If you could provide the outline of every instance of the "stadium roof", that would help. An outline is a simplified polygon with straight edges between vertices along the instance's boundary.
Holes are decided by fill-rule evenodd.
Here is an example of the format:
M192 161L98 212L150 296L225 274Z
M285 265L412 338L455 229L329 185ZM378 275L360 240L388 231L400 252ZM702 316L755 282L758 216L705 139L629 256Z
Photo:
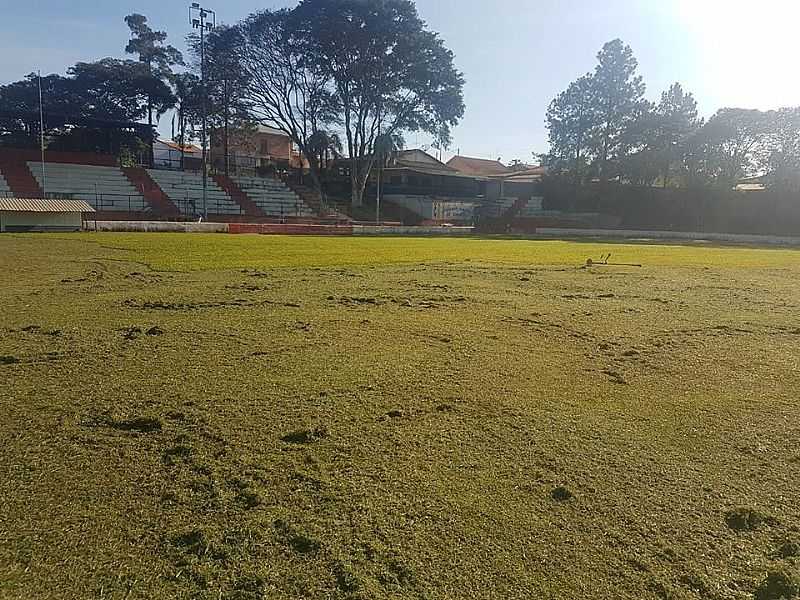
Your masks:
M96 212L94 208L84 201L80 200L44 199L36 199L4 198L0 197L0 212L26 212L59 213L65 212L74 213L91 213Z

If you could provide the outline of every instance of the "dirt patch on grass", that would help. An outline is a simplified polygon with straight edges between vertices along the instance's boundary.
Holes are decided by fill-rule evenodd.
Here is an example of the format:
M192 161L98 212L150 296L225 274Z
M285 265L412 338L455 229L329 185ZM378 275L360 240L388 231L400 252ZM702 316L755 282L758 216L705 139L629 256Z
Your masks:
M84 425L90 427L105 427L113 430L129 432L141 434L149 434L161 432L163 424L160 418L148 416L135 416L128 418L116 418L110 415L102 415L104 416L89 419L83 422Z
M764 524L774 524L775 520L759 511L749 507L739 507L725 512L725 523L730 529L738 532L742 532L755 530Z
M281 441L292 444L310 444L327 438L330 434L328 428L323 425L316 425L308 429L298 430L289 433L281 437Z
M574 499L574 493L564 486L558 486L551 491L551 498L558 502L564 502Z
M780 558L784 559L800 557L800 541L790 541L782 544L778 549L777 554Z
M284 544L297 554L303 555L316 554L322 549L322 543L311 536L297 530L296 528L282 520L275 520L274 525L277 536Z
M780 569L770 572L756 590L754 596L756 600L794 600L800 597L800 573L797 567L785 567Z

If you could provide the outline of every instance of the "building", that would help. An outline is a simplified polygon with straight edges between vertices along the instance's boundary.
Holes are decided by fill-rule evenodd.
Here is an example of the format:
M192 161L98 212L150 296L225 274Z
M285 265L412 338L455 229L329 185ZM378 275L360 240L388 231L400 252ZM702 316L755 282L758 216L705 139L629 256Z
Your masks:
M289 135L282 131L271 127L260 125L250 129L235 130L229 133L228 144L228 168L235 172L254 172L303 167L307 166ZM212 164L217 170L222 170L225 165L225 142L223 132L215 131L212 135Z
M83 226L84 215L96 212L89 204L81 200L25 199L0 197L0 232L47 231L80 231Z
M421 149L395 152L382 174L382 183L383 197L388 201L403 207L417 214L425 220L438 222L471 223L474 219L476 209L485 195L486 179L464 174L438 160Z
M158 169L191 170L202 170L202 150L200 147L190 144L182 146L180 144L167 140L157 139L153 145L153 166Z
M463 174L482 177L487 177L499 175L503 175L511 173L512 169L504 165L498 160L492 160L459 156L455 156L448 161L447 166Z

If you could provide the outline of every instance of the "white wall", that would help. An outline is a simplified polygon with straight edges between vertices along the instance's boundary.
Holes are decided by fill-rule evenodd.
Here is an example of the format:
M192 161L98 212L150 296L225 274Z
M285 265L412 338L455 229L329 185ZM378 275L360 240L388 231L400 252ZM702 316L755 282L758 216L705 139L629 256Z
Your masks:
M47 231L76 231L82 229L82 213L55 213L33 212L0 212L0 232L20 231L24 230Z

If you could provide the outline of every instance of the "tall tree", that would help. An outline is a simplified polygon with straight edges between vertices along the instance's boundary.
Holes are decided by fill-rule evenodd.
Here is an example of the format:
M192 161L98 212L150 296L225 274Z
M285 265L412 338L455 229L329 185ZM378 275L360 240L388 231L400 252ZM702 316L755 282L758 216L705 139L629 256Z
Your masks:
M648 106L644 99L645 87L641 76L637 74L638 63L631 48L618 39L606 43L597 56L599 62L592 78L597 132L593 139L596 146L599 176L604 180L613 175L614 169L611 165L618 162L626 153L628 149L625 143L625 134L629 126L638 119Z
M621 158L622 173L629 182L650 186L660 177L664 188L669 184L674 164L679 162L683 148L689 138L701 124L697 114L697 104L692 95L684 91L680 84L675 83L667 91L663 92L659 103L655 105L647 105L638 118L629 125L624 137L628 155Z
M39 143L39 79L37 73L31 73L23 80L0 86L0 144L13 147L37 147ZM53 74L41 77L42 97L46 99L45 129L59 128L65 124L63 118L58 116L77 114L82 108L82 98L76 94L71 79L60 75Z
M181 165L183 161L186 146L192 141L198 138L198 129L201 123L202 115L201 99L202 95L202 85L199 77L192 73L186 72L175 75L174 84L176 103L176 109L177 131L174 132L173 139L181 148Z
M680 84L676 82L666 91L662 93L661 99L654 112L656 119L656 124L652 146L654 150L659 151L662 155L662 164L661 175L664 187L668 187L672 164L679 159L681 149L691 135L703 124L698 117L697 103L692 94L685 92Z
M351 166L351 198L353 206L361 206L366 183L375 162L375 142L380 134L392 135L406 131L422 131L432 134L444 142L448 141L450 130L463 116L463 75L454 67L453 56L436 33L427 30L411 0L303 0L292 12L292 20L305 54L313 69L330 82L332 95Z
M91 63L79 62L67 71L72 78L72 86L75 95L83 100L82 114L118 121L137 121L145 117L149 111L155 111L159 116L175 106L175 98L170 88L158 78L153 76L143 64L135 61L107 58Z
M167 33L163 31L155 31L149 26L147 17L136 12L125 17L125 21L130 30L131 37L125 49L126 53L138 56L139 61L147 66L148 71L151 76L163 82L171 84L174 76L172 67L184 64L182 53L174 47L165 43L167 38ZM153 115L154 106L153 99L149 97L147 114L149 126L154 124Z
M715 184L724 187L733 187L741 177L756 175L766 162L769 151L769 137L772 130L772 115L758 110L729 108L724 108L717 112L705 125L698 136L701 143L700 158L705 170L705 176Z
M229 173L229 141L232 130L242 130L251 125L249 114L249 104L246 100L246 91L249 80L247 73L241 69L237 59L237 49L241 43L241 32L239 28L225 25L219 25L205 36L205 92L207 99L207 118L215 140L220 141L223 148L225 173ZM201 59L200 36L193 34L187 39L192 58L191 65L197 76L201 74Z
M572 172L576 181L580 181L584 173L584 168L588 156L592 133L596 123L593 79L590 73L574 82L550 104L546 117L551 149L548 162L550 167L559 170Z
M160 113L175 105L171 90L164 83L150 75L145 65L136 61L106 58L92 63L78 63L69 69L67 77L52 75L42 78L44 124L53 148L90 151L117 152L122 145L140 147L142 139L150 140L153 136L146 131L117 126L108 129L108 122L129 123L141 120L146 114L149 105ZM27 146L38 146L39 124L38 76L31 74L25 80L0 87L0 129L3 143Z
M785 190L796 192L800 190L800 106L790 108L783 108L771 113L771 124L768 145L767 161L762 167L766 172L769 185Z
M238 25L237 43L233 47L237 68L241 70L245 84L242 90L242 100L247 103L251 117L255 122L273 127L287 134L308 160L311 179L325 202L325 196L321 182L320 165L315 159L317 134L336 121L335 104L329 91L329 78L308 55L304 41L299 37L290 10L266 11L254 14Z

